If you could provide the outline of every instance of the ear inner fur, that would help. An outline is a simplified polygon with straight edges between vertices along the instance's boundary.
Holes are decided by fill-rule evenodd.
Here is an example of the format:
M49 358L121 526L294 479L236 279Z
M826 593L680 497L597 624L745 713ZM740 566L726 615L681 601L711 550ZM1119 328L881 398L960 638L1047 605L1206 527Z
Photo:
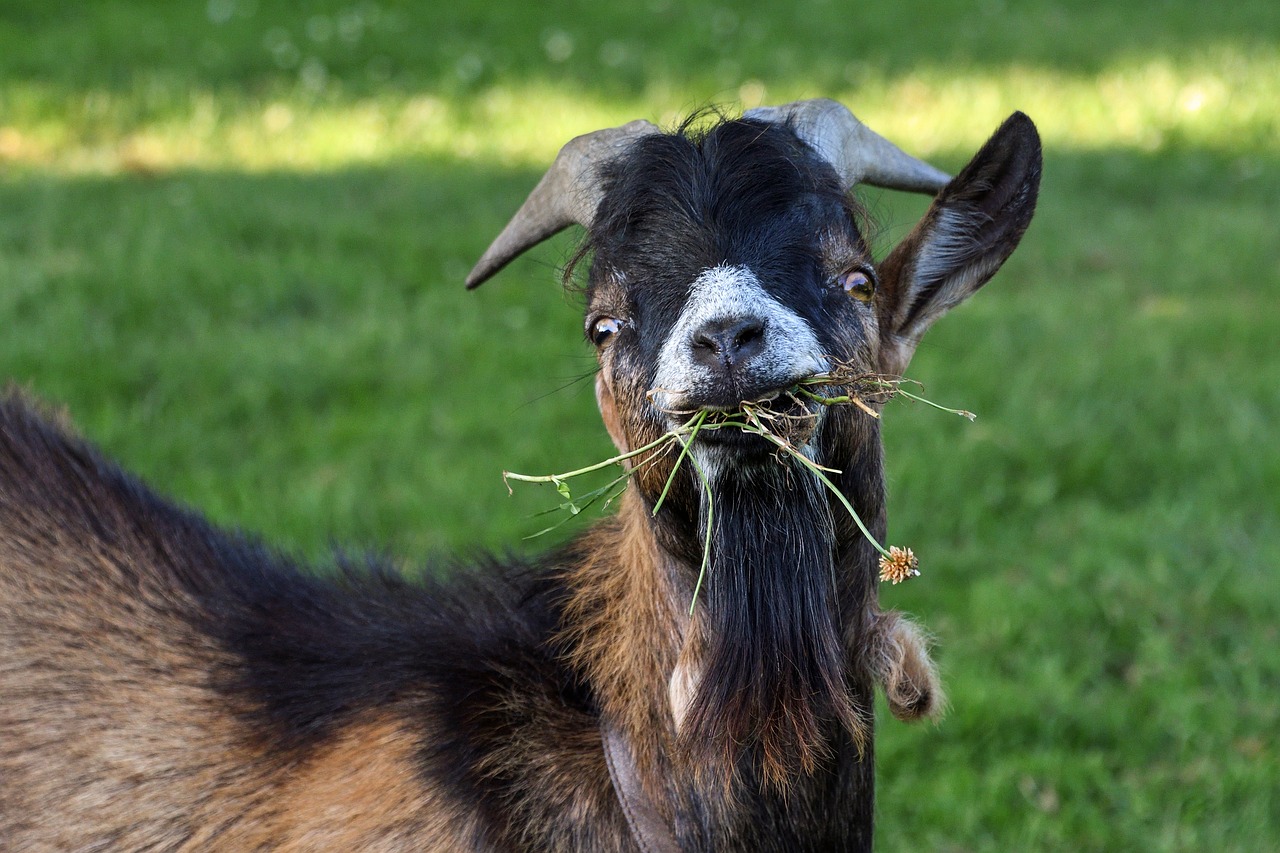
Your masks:
M1017 112L1006 121L960 173L943 189L919 223L883 261L880 272L885 294L879 309L882 335L881 372L902 376L922 335L941 316L974 293L990 279L1017 246L1034 213L1041 171L1040 143L1035 127L1026 116Z

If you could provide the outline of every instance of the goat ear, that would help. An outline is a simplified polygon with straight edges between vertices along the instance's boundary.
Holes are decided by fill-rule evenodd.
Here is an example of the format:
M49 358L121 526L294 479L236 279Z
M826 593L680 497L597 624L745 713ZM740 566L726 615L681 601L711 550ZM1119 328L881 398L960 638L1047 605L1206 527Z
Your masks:
M1008 118L968 164L940 193L914 230L891 251L880 267L882 295L880 302L881 353L880 370L889 376L903 374L922 335L934 321L985 284L1014 250L1032 217L1038 193L1042 160L1040 139L1032 121L1019 111Z

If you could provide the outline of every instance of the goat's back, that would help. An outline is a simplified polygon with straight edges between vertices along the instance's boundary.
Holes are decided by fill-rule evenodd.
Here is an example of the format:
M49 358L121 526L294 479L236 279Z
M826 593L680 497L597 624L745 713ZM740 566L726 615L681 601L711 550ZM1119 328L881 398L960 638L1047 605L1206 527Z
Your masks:
M458 849L497 840L518 791L554 792L611 810L594 722L578 703L565 704L564 678L546 652L551 593L526 579L445 594L436 586L411 584L372 564L320 580L246 539L224 532L158 498L14 396L0 403L0 837L14 849ZM513 744L525 750L576 752L575 778L523 779L538 772Z
M0 405L0 733L0 836L22 848L56 848L77 837L99 837L109 846L130 850L183 837L194 817L187 806L212 788L250 791L251 785L234 777L255 764L220 696L210 686L210 671L225 661L225 653L197 628L199 604L171 569L185 543L175 526L178 517L35 414L19 400Z

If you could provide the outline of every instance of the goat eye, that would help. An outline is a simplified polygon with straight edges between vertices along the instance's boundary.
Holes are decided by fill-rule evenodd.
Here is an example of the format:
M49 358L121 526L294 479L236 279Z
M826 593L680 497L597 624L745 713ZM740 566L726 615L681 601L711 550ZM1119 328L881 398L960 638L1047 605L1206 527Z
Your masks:
M852 270L841 275L840 283L844 291L860 301L867 302L874 297L876 289L874 279L863 270Z
M591 341L598 347L604 346L614 334L621 330L623 323L614 317L601 317L592 324L589 334Z

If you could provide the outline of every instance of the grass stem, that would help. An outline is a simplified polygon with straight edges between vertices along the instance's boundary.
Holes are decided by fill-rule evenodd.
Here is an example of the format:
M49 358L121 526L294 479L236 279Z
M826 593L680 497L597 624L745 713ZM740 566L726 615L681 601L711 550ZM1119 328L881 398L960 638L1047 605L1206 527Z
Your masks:
M681 465L688 459L700 481L706 502L706 523L702 558L689 610L692 616L709 568L712 533L714 529L714 501L709 479L691 449L701 431L736 429L765 439L814 475L843 506L861 533L885 560L894 560L894 555L875 538L849 500L829 476L840 474L839 470L821 465L796 446L790 434L776 432L779 426L796 417L767 409L763 403L743 401L738 412L708 422L711 412L699 409L684 423L641 447L575 470L549 475L529 475L503 471L504 482L511 492L510 480L537 483L552 483L565 500L556 509L569 511L566 520L607 494L606 506L621 493L614 488L628 480L638 470L652 464L665 454L673 441L681 447L654 506L651 514L655 517L665 503ZM887 399L899 395L972 420L976 417L973 413L940 405L901 388L906 380L856 372L846 365L838 365L833 371L806 379L787 391L795 401L808 400L824 406L854 405L872 417L880 417L857 390L870 391ZM567 480L636 458L647 453L651 454L605 486L594 490L576 500L572 497ZM843 394L825 395L811 389L820 387L841 386L852 390ZM559 527L562 522L533 535L542 535Z

